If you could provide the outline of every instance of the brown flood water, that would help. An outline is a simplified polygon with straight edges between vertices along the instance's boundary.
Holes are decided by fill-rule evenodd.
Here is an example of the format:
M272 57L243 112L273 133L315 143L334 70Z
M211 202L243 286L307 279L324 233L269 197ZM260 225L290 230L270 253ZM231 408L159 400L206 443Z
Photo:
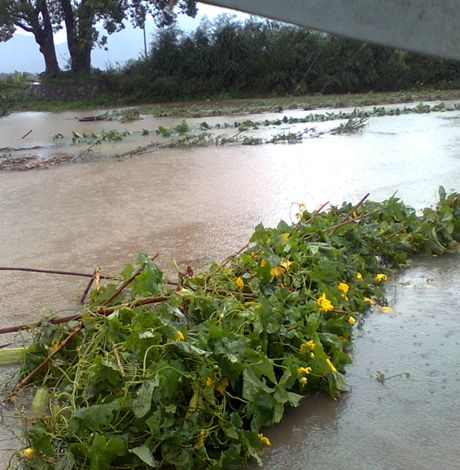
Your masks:
M198 269L215 259L221 259L244 245L258 222L273 226L281 217L289 222L292 202L304 201L311 210L326 201L359 200L367 191L377 201L395 193L417 209L435 202L438 185L460 191L460 112L373 118L363 133L352 136L329 136L294 145L241 146L159 150L144 155L117 160L105 159L64 165L46 170L0 174L0 265L34 267L91 272L99 264L105 273L115 274L141 251L160 253L159 264L167 271L174 271L173 256L180 266L189 264ZM346 374L353 390L336 402L322 397L308 398L300 409L291 411L281 425L267 431L274 444L266 456L266 468L445 469L459 468L459 365L459 254L448 257L417 261L414 268L404 272L388 293L395 309L392 313L371 315L356 333L354 359ZM39 274L0 272L0 305L3 326L36 320L45 310L72 310L87 281ZM383 385L370 375L381 370L388 376L409 371L410 378L394 378ZM7 432L0 431L0 450L13 447ZM48 136L58 132L51 126Z

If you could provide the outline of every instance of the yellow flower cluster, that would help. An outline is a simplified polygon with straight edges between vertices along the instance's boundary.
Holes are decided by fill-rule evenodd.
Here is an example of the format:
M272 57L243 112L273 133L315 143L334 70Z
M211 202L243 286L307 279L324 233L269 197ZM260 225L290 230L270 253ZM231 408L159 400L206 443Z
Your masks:
M297 369L298 374L301 375L307 375L311 373L312 369L311 367L301 367Z
M273 276L278 276L282 274L282 269L280 265L278 265L276 266L271 268L270 273Z
M237 278L235 282L235 283L239 289L242 289L244 286L244 281L241 277L237 277Z
M382 273L378 273L375 277L375 281L379 282L386 281L387 279L387 275L386 275Z
M358 280L362 280L363 278L362 274L359 272L356 273L356 277Z
M343 282L340 282L338 286L338 288L345 296L348 293L349 289L349 285Z
M262 443L263 444L267 446L271 446L271 442L268 437L264 436L264 434L263 433L259 433L258 436L259 439Z
M29 459L33 457L34 453L33 449L29 447L29 448L24 449L23 453L23 457L27 459Z
M376 303L377 302L373 299L368 297L364 297L363 300L371 305L375 305Z
M321 310L325 312L326 312L330 311L334 309L334 307L330 300L328 299L327 298L325 293L324 293L317 299L317 303Z
M176 341L180 342L183 341L184 341L185 337L181 331L178 331L176 334Z
M301 343L300 350L303 353L305 353L309 351L313 351L316 345L314 341L312 340L310 340L306 342L302 344Z
M291 261L287 260L283 260L280 264L281 268L282 267L287 271L288 271L292 263Z
M348 319L348 323L352 326L356 323L356 319L352 316L351 315Z

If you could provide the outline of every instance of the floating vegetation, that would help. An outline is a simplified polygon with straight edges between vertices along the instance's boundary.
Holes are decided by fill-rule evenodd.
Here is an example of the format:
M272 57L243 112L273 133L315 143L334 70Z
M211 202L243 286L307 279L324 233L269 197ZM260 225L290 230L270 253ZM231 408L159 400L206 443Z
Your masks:
M436 105L432 105L421 103L414 107L395 108L375 107L371 110L361 110L357 108L350 112L338 112L312 113L308 114L303 117L292 117L285 116L279 119L258 121L247 120L243 121L236 121L233 123L228 123L216 124L215 128L230 128L235 127L243 130L250 129L257 129L261 127L277 126L289 124L289 125L316 122L326 122L335 120L366 119L373 117L394 116L413 114L425 114L433 112L440 112L455 111L460 109L460 104L450 104L440 103Z
M347 389L344 373L350 359L352 332L372 304L387 305L382 288L393 271L409 265L409 256L419 253L439 255L457 248L460 237L460 193L447 195L442 187L437 208L427 208L420 215L393 196L385 202L369 202L366 195L357 205L347 203L323 213L324 206L312 213L299 208L298 221L291 226L281 221L276 228L257 227L248 245L221 263L214 263L204 273L194 274L191 268L179 273L177 282L165 280L158 266L146 255L139 256L137 269L129 264L122 272L123 282L119 285L103 283L94 288L86 305L66 324L43 323L34 329L32 342L27 349L21 380L10 394L17 397L25 387L40 391L34 407L38 411L28 418L24 449L17 453L19 464L28 469L142 469L146 468L205 469L238 469L250 459L261 463L260 453L270 442L263 429L281 421L286 407L296 406L313 391L322 391L335 398Z
M123 123L126 123L136 121L142 119L142 116L138 110L132 109L123 109L119 110L113 110L100 115L101 120L105 120L110 121L117 120Z
M109 130L107 131L103 130L100 134L94 133L88 134L84 133L80 133L76 131L72 131L72 143L75 144L85 142L85 143L102 142L119 142L123 140L127 136L133 135L131 131L125 131Z
M184 119L181 123L174 127L166 127L160 126L156 132L158 134L162 136L163 137L170 137L176 135L183 135L187 133L190 129L186 121Z
M362 130L366 126L368 122L368 118L358 118L348 119L346 122L341 124L337 127L329 131L330 134L335 135L354 134Z

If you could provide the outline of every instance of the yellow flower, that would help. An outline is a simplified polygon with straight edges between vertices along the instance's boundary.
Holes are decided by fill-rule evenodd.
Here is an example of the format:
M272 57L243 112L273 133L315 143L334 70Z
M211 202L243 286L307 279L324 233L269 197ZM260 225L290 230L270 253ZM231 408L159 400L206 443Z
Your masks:
M375 280L378 282L386 281L387 279L387 275L380 273L379 273L375 276Z
M379 310L383 312L389 312L393 311L393 308L389 306L381 306L383 307L379 307Z
M23 457L27 459L29 459L33 457L34 453L33 449L29 447L29 448L24 449L23 453Z
M214 384L214 379L210 378L212 377L207 377L205 383L206 386L209 386Z
M301 343L300 350L303 353L314 350L314 349L316 345L314 341L312 340L310 340L306 342L302 344Z
M371 305L375 305L376 303L377 302L373 299L368 297L364 297L363 300Z
M280 265L281 266L287 271L289 270L290 266L292 263L292 262L288 260L285 260L281 262Z
M244 281L241 277L237 277L236 281L235 282L238 288L241 289L244 287Z
M229 385L229 382L228 378L225 377L220 380L215 388L217 391L223 395L226 389Z
M348 323L353 326L356 322L356 319L352 316L351 315L348 319Z
M338 286L338 288L342 293L346 295L348 293L349 289L349 285L343 282L340 282Z
M306 385L308 382L308 381L307 377L301 377L299 380L299 382L302 387Z
M268 437L264 436L263 433L259 433L258 436L259 439L262 443L263 444L267 446L271 446L271 442Z
M311 367L301 367L297 369L298 374L300 375L305 374L303 375L307 375L311 373L312 369Z
M328 366L333 373L337 372L337 370L328 357L327 359L326 357L326 362Z
M176 334L176 341L180 342L183 341L184 341L185 337L181 331L178 331Z
M356 277L358 280L362 280L363 278L362 274L359 272L356 273Z
M317 299L317 303L321 310L325 312L326 312L330 311L334 309L334 307L330 300L328 299L327 298L325 293L324 293Z
M281 275L283 271L282 272L281 266L277 265L279 266L272 267L270 272L272 276L277 276Z

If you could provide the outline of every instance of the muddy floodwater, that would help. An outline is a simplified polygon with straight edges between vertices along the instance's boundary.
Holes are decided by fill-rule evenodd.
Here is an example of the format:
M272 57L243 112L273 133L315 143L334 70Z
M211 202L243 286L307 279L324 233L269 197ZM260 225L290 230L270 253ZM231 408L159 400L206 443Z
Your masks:
M371 118L363 131L353 135L328 135L298 144L159 149L140 155L116 159L106 158L130 141L99 149L84 161L64 164L49 169L0 173L0 265L70 270L92 273L96 265L102 266L104 274L115 274L141 251L159 255L158 262L166 272L173 272L175 264L200 269L214 259L222 259L245 244L258 222L270 225L295 216L295 202L304 202L311 211L325 202L357 201L369 191L372 199L380 200L396 194L417 209L435 203L438 185L460 192L460 111ZM274 445L265 453L265 467L276 469L453 469L460 468L460 346L460 253L438 258L421 258L391 282L387 291L393 313L373 312L355 333L353 364L346 369L351 391L336 402L324 397L308 397L298 410L290 410L282 424L267 431ZM86 280L17 272L0 272L0 309L4 326L37 320L47 309L72 312L85 285ZM73 115L22 114L0 119L0 147L18 147L22 136L37 123L27 145L49 145L49 141ZM7 449L13 448L9 424L0 431L1 461L6 464ZM169 118L164 121L156 119L154 125L175 126L182 120ZM375 379L379 371L386 377L409 372L381 383ZM268 116L259 115L246 118L261 120ZM147 123L140 121L135 124L141 130ZM12 340L3 336L0 345Z

